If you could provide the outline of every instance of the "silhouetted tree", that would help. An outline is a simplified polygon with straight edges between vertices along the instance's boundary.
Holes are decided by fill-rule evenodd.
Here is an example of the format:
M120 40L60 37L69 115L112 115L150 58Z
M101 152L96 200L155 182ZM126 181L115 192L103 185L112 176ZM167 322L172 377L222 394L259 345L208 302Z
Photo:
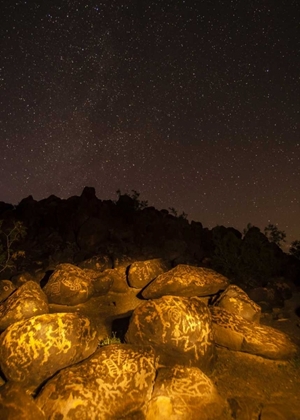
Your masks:
M131 193L128 193L122 194L120 189L119 188L116 192L118 196L119 200L117 201L122 202L132 203L131 204L134 210L141 210L147 207L148 207L148 201L144 200L140 200L140 193L135 190L131 190Z
M300 240L296 240L292 242L290 247L289 250L289 254L294 256L295 257L300 260Z
M246 234L249 230L249 229L253 227L254 226L250 223L248 223L246 227L246 228L243 229L243 233L244 237Z
M269 224L264 228L264 232L269 241L274 243L279 246L281 242L285 242L286 234L285 232L278 229L278 227L272 224Z
M213 268L226 276L230 279L234 280L238 274L240 270L239 266L240 262L240 256L241 238L236 234L234 230L227 229L223 226L217 226L212 229L214 250L211 262Z

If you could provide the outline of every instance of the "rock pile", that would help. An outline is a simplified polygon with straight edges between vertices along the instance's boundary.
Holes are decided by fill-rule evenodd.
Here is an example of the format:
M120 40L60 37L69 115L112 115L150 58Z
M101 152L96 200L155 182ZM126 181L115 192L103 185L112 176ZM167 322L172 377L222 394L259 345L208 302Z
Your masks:
M82 418L94 420L138 419L153 420L159 419L194 420L233 419L232 404L219 395L218 388L209 377L215 365L217 346L277 360L293 358L297 351L296 345L282 332L260 324L260 308L238 286L230 285L227 278L208 268L180 264L173 268L163 258L136 262L113 269L87 261L81 268L70 263L58 265L44 286L30 279L16 289L6 280L5 286L10 293L0 305L0 366L4 379L0 391L0 417L8 419L72 419ZM125 313L131 315L124 342L99 348L101 322L106 328ZM113 303L101 308L104 301ZM265 405L264 412L269 412Z

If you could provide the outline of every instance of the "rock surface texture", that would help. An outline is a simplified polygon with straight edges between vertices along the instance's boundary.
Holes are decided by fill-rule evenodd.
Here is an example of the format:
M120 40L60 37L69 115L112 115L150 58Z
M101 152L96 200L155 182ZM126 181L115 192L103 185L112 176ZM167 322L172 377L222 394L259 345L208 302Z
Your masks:
M147 412L146 420L178 420L222 420L227 406L226 402L220 397L216 388L210 379L198 368L190 368L176 365L170 368L159 369L152 395Z
M9 326L0 336L0 365L6 379L20 383L25 387L33 391L45 381L62 368L80 361L91 355L97 347L98 341L97 334L89 319L81 315L68 313L58 313L54 314L48 314L32 317L24 321L20 321Z
M297 347L286 333L262 324L265 315L242 289L229 283L227 278L209 268L181 264L170 269L171 262L156 258L134 261L122 254L112 260L106 255L90 258L79 267L71 263L57 265L49 279L45 276L43 290L38 283L40 272L35 276L18 274L17 290L7 283L1 284L9 287L9 293L0 306L0 369L0 419L67 420L212 420L264 420L287 419L300 420L300 397L295 389L300 387L300 375L297 371ZM260 387L252 386L251 391L255 396L249 395L249 388L254 370L265 379ZM285 400L279 400L287 388L291 395ZM273 378L277 378L279 384L273 385ZM123 343L116 343L120 337Z
M240 316L247 320L259 323L261 314L261 309L259 305L252 301L249 297L242 289L235 285L229 285L226 289L217 300L214 305L220 307Z
M151 396L156 373L156 360L153 350L143 347L116 344L99 349L87 360L79 364L63 370L46 384L36 399L38 407L45 412L47 418L68 420L79 419L100 420L98 419L112 420L124 418L132 418L143 419L146 412L147 402Z
M95 294L99 295L107 293L112 283L110 280L97 279L96 276L95 271L89 269L85 270L71 264L60 264L56 268L43 290L47 296L50 303L53 303L65 305L76 305L85 302Z
M21 286L4 301L0 306L0 330L3 331L10 325L16 322L35 316L48 313L49 311L49 307L47 297L38 284L32 281L29 281Z
M147 286L146 286L141 295L146 299L153 299L161 297L165 295L171 295L188 297L195 296L202 296L213 295L221 290L224 290L229 284L228 279L215 271L208 268L200 267L195 267L181 264L165 273L160 275Z
M149 344L154 346L160 356L160 363L169 366L170 364L179 363L189 366L196 366L200 368L204 371L208 371L212 369L215 356L215 350L210 313L207 307L203 302L196 298L187 298L175 296L165 296L161 298L148 301L143 303L135 309L131 318L126 336L126 342L145 345Z
M211 310L215 343L233 350L246 352L268 358L282 360L291 358L297 353L297 348L287 335L273 328L257 324L246 320L240 316L229 312L224 309L217 307L212 307Z
M44 412L39 409L36 404L34 399L29 395L28 395L24 389L20 384L12 382L8 382L0 388L0 419L7 420L46 420Z

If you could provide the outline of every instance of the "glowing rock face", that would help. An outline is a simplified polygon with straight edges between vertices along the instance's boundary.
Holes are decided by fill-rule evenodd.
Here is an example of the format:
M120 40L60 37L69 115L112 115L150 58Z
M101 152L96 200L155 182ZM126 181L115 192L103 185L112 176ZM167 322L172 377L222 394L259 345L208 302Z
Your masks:
M53 303L65 305L75 305L86 302L93 294L93 287L91 279L85 272L85 271L71 264L59 264L56 269L50 277L48 282L43 289L47 296L50 303Z
M167 295L190 297L195 296L204 296L216 294L218 292L225 289L229 283L227 278L211 269L202 267L195 267L181 264L169 271L160 275L154 280L143 290L142 295L145 299L155 299Z
M151 396L156 373L156 359L152 349L143 347L120 344L116 344L100 348L88 359L76 365L65 369L49 380L36 398L36 403L45 413L47 418L68 420L79 419L100 420L98 419L113 420L121 418L144 418L147 403Z
M250 299L248 295L241 289L235 285L230 285L221 295L217 301L215 302L215 306L217 306L227 310L229 312L239 315L245 319L254 322L259 323L261 314L261 310L260 306Z
M46 420L44 413L39 409L35 403L34 399L28 395L21 385L16 383L11 382L7 382L6 384L0 387L0 418L4 420Z
M5 377L9 380L19 382L30 390L33 390L59 370L65 367L83 360L92 354L96 350L98 342L97 331L91 324L90 320L84 316L78 314L66 313L58 313L54 314L47 314L34 317L13 324L6 329L0 337L0 365Z
M226 403L219 395L216 388L211 380L198 368L189 368L179 365L169 368L159 369L155 382L152 397L149 403L146 420L200 420L222 420L224 417L224 411L226 408Z
M271 327L257 324L247 320L238 315L229 312L222 308L212 306L211 310L214 334L216 344L233 350L240 351L261 356L266 358L282 360L291 358L296 354L297 348L286 334Z
M35 316L48 313L49 311L48 301L46 296L38 284L33 281L28 281L17 289L4 303L0 305L0 330L5 330L10 325L16 322Z
M154 259L143 261L134 262L134 263L130 265L128 275L128 282L131 287L140 289L147 285L151 281L159 275L169 270L171 265L164 260L159 258L160 259Z
M164 296L164 297L145 302L140 305L135 309L131 318L128 330L126 334L126 342L133 344L153 345L157 351L160 357L160 364L169 366L175 363L190 366L194 366L198 367L206 372L211 370L215 357L215 349L213 337L210 312L207 306L197 298L188 298L172 296Z
M12 293L16 290L16 288L13 283L9 280L0 280L0 302L2 302Z

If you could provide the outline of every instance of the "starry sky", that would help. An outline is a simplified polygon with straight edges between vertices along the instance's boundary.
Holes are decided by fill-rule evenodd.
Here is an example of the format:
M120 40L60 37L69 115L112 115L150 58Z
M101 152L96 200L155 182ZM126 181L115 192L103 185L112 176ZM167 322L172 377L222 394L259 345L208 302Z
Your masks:
M299 24L300 4L298 0L240 0L123 0L34 0L1 0L0 119L0 201L16 204L29 195L40 201L52 194L62 198L80 194L85 186L94 186L99 199L117 199L116 191L129 192L133 189L140 193L140 198L159 209L171 207L210 228L217 225L232 226L242 231L248 222L263 229L270 222L286 232L288 242L300 238L300 28Z

